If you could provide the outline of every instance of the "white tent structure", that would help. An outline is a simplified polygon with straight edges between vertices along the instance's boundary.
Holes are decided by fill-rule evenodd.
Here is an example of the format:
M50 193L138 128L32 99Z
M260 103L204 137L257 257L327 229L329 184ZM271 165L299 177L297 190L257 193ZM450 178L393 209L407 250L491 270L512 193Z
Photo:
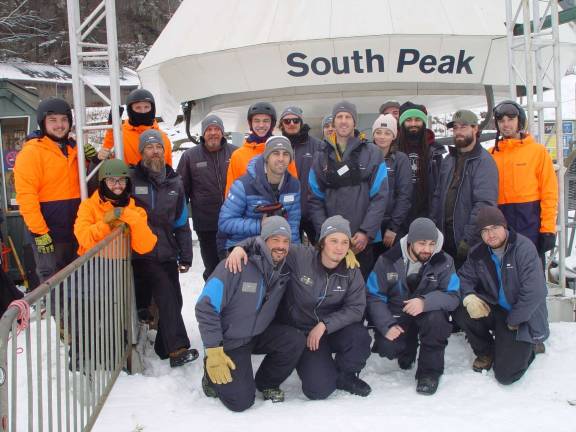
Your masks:
M245 115L247 106L257 100L271 100L278 109L295 102L303 107L307 119L317 119L329 112L333 103L343 98L353 100L361 113L375 113L385 99L411 100L427 104L430 112L445 113L464 107L480 107L485 105L485 85L493 85L497 98L507 96L509 77L507 58L505 5L502 0L463 1L457 0L213 0L184 0L137 70L143 85L157 96L157 111L168 123L176 117L181 102L193 100L192 123L198 122L210 112L217 112L225 119L227 130L242 131L246 128ZM565 70L576 61L576 38L572 27L561 26L561 69Z

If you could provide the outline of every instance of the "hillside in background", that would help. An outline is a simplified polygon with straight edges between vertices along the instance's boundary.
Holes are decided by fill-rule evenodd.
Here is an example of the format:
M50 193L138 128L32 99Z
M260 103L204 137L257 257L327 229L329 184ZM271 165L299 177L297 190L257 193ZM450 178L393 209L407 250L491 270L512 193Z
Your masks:
M0 0L0 61L18 59L34 62L70 64L66 0ZM121 65L135 69L178 7L182 0L125 0L116 2L119 57ZM86 16L99 4L101 0L80 0L82 17ZM87 42L105 42L106 38L104 25L100 24L95 36Z

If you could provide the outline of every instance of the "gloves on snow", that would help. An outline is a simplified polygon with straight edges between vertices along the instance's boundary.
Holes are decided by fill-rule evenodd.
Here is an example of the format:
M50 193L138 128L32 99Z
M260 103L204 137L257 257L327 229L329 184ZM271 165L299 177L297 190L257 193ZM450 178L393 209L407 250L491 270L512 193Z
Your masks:
M483 318L488 316L490 312L490 308L486 302L474 294L469 294L464 298L463 302L463 306L467 309L468 313L472 319L478 319Z
M230 357L225 354L223 347L215 347L213 348L206 348L206 361L205 365L208 376L214 384L227 384L233 381L230 370L235 370L236 366Z

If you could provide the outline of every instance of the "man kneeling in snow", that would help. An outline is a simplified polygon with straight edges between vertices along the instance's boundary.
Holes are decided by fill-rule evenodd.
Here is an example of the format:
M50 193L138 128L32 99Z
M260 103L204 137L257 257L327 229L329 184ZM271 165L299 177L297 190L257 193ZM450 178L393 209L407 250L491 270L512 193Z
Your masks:
M375 326L375 341L372 351L390 359L397 358L400 369L410 369L415 360L419 340L420 349L416 374L417 384L416 391L421 394L430 395L436 392L439 380L444 371L444 353L452 328L447 315L459 305L459 281L454 269L453 259L442 250L443 236L430 219L418 218L411 223L408 234L389 251L381 255L367 281L367 308L369 321Z
M206 396L219 398L226 407L233 411L244 411L254 404L256 388L262 392L264 399L279 402L284 401L284 395L279 386L292 373L306 345L306 337L295 328L286 325L271 323L285 291L289 274L283 267L290 243L291 231L288 222L281 216L273 216L265 218L253 252L243 272L234 274L226 270L223 261L218 265L208 280L196 304L196 315L202 340L205 347L205 373L201 383ZM251 357L253 353L266 355L254 378Z
M496 379L502 384L511 384L521 378L533 360L535 353L535 347L542 343L549 335L546 302L546 283L541 263L535 246L529 239L507 227L507 222L501 211L495 207L484 207L478 212L477 225L483 242L474 247L470 252L467 260L459 272L463 302L454 315L456 322L464 330L476 356L472 369L477 372L488 370L493 366Z

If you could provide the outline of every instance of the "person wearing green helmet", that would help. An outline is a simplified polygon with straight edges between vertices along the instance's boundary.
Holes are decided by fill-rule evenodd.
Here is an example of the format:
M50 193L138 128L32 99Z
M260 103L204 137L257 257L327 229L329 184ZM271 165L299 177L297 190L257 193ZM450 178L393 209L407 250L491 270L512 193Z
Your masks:
M131 229L131 245L133 250L139 253L146 253L151 251L157 243L157 237L150 229L147 222L147 215L144 209L135 205L134 199L130 197L131 190L130 186L129 167L122 161L118 159L111 159L103 162L98 173L98 190L89 198L82 201L80 205L74 227L74 233L79 243L78 254L82 255L104 238L117 226L124 223Z

